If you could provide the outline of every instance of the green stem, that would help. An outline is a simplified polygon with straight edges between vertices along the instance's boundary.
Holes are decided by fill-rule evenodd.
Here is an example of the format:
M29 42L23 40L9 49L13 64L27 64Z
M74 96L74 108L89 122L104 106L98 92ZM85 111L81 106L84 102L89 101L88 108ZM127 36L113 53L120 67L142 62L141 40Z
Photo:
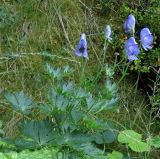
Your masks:
M82 63L82 69L80 79L81 77L81 80L82 82L85 77L85 70L87 63L87 59L84 59Z
M130 62L129 61L126 67L125 72L124 70L122 76L118 82L118 84L123 80L126 75L126 73L127 73Z
M108 43L105 38L104 49L103 59L103 63L104 65L106 55L106 51L108 47Z

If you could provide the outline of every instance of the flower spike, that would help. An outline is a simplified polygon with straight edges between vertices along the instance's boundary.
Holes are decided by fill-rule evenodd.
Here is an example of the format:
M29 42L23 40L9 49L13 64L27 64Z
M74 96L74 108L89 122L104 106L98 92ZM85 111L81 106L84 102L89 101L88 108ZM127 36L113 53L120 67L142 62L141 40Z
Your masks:
M110 42L112 40L111 35L111 27L108 25L107 24L105 31L105 38Z
M87 46L86 34L84 33L83 32L80 38L79 42L76 48L75 54L80 57L82 56L88 59L88 55Z

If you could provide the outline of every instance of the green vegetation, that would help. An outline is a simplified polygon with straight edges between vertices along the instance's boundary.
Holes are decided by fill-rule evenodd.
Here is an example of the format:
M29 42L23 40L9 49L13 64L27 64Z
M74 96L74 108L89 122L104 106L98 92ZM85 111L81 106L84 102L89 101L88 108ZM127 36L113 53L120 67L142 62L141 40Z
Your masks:
M96 0L92 1L82 0L13 0L11 1L5 0L0 1L0 28L1 32L0 47L0 158L5 159L73 159L132 159L136 158L141 159L159 159L160 153L160 82L159 69L160 63L160 29L156 26L160 26L160 5L159 0L147 0L131 2L127 0L122 1L114 0ZM124 45L126 41L130 36L125 33L123 29L123 23L130 13L134 15L136 19L136 23L134 36L140 48L139 60L128 62L124 49ZM149 27L154 38L153 49L146 51L142 48L140 38L140 30L145 27ZM80 37L81 33L86 33L89 60L75 55L75 49ZM106 25L110 25L112 30L112 40L108 42L105 38L104 33Z

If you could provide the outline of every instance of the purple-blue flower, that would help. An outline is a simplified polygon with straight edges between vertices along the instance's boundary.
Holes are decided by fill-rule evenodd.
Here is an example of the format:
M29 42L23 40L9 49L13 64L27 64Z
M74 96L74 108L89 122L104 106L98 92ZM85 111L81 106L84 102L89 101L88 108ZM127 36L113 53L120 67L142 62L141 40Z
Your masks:
M153 42L153 38L152 34L148 28L143 28L140 33L140 37L142 45L143 48L147 51L150 49L152 49L152 46L151 46Z
M127 17L129 18L125 21L124 26L123 26L126 33L134 34L135 30L135 17L131 14Z
M127 55L127 57L129 61L133 61L139 59L137 57L139 53L140 53L139 48L136 42L134 37L130 37L126 42L124 48L125 46L125 51Z
M129 55L131 56L128 56L128 60L131 62L135 60L138 60L137 56L133 55Z
M83 32L80 38L80 40L76 48L75 54L80 57L82 56L88 59L88 55L87 46L86 34L84 33Z
M112 40L111 35L111 28L108 24L105 29L105 38L110 42Z

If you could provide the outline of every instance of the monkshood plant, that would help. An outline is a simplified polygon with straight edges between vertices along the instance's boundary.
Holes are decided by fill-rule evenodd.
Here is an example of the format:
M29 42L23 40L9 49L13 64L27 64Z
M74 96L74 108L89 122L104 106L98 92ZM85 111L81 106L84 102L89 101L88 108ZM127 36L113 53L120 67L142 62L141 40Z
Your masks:
M123 144L127 144L133 151L140 152L150 151L150 146L160 147L157 143L159 140L159 136L147 139L148 143L142 140L142 135L137 133L132 130L124 130L120 131L114 127L112 123L104 121L98 117L98 114L103 111L113 111L117 108L116 104L118 99L116 85L109 80L106 80L104 87L95 95L80 86L73 81L69 80L74 70L67 66L63 68L53 68L50 64L46 64L46 72L51 81L48 93L45 93L47 100L43 103L36 102L23 92L24 91L13 93L9 92L5 92L5 97L14 113L17 113L20 117L21 125L20 136L14 139L10 139L3 137L0 138L1 151L3 156L8 156L12 159L13 154L16 154L19 159L23 156L32 156L31 152L26 150L33 150L33 155L37 155L36 150L40 153L40 155L43 159L46 153L46 159L54 158L59 159L73 158L100 159L121 159L125 156L121 152L115 151L111 152L104 148L115 141L118 137L118 141ZM98 148L97 145L104 147L103 150ZM35 111L38 112L39 116L35 117ZM106 67L106 74L108 74L108 67Z
M21 137L11 140L5 138L1 138L2 142L11 145L6 149L11 150L20 151L28 149L33 150L40 149L44 147L54 147L58 149L62 154L76 155L80 157L102 158L107 157L107 153L102 150L97 148L97 145L109 144L115 141L117 134L117 130L114 129L111 124L108 123L99 118L98 115L101 111L112 111L116 109L116 105L118 98L116 85L109 80L106 81L103 88L95 95L80 86L73 81L69 80L74 70L67 66L63 68L53 68L51 65L47 64L46 69L47 74L51 81L48 93L45 93L47 98L46 102L42 103L35 102L28 96L22 91L20 92L12 93L7 91L4 96L10 105L10 108L15 112L21 116L20 120L21 122ZM34 115L34 111L38 111L40 115L36 118ZM5 150L6 146L3 146L3 150ZM58 156L62 156L59 153Z
M134 36L135 30L135 18L131 13L128 17L128 18L124 23L124 28L125 32L131 35L131 37L126 41L125 46L125 50L128 60L131 62L135 60L136 60L140 59L138 58L138 54L140 54L139 46L138 45L136 41ZM142 44L143 49L146 51L150 50L151 49L152 49L153 38L152 34L148 28L143 28L140 33L140 40Z
M128 62L133 62L134 60L134 69L139 71L142 72L149 72L149 68L150 69L145 62L144 59L145 56L150 56L152 57L153 55L147 55L151 53L147 53L148 52L152 49L153 40L153 36L149 29L149 28L146 27L141 29L140 33L140 37L141 47L139 47L134 35L135 35L135 27L136 21L134 15L130 14L128 17L128 18L124 23L123 28L124 26L124 31L131 36L128 40L126 40L124 48L125 48L125 52L128 60L130 61ZM133 66L132 64L132 68L133 70ZM144 52L143 50L144 48ZM153 54L153 51L152 53Z

